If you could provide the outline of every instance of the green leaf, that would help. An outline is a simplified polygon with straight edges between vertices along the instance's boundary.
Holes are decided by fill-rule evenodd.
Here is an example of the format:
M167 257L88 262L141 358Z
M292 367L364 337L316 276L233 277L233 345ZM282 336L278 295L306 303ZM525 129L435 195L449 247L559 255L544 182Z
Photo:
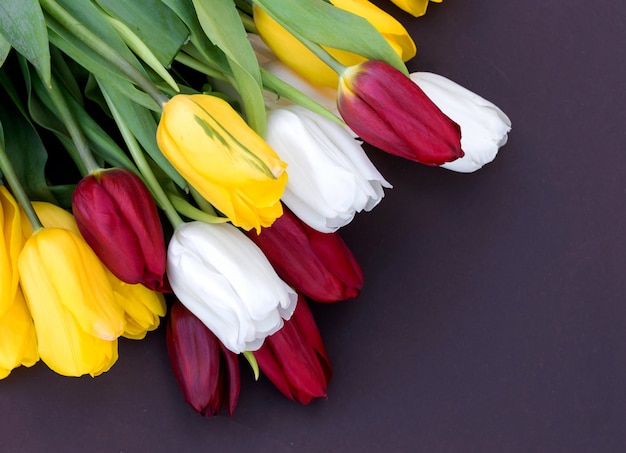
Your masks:
M97 4L106 12L126 24L139 37L158 59L163 66L169 66L189 35L188 29L175 13L165 4L160 0L135 0L131 1L125 0L96 0Z
M210 40L222 50L228 59L237 88L241 95L247 120L251 127L263 137L265 131L266 117L262 81L259 65L236 8L232 0L214 0L210 1L193 0L197 15L203 30Z
M349 51L363 56L369 59L385 61L407 75L407 70L405 65L397 54L387 42L378 30L365 19L361 17L336 7L323 0L296 1L292 0L253 0L256 4L262 8L272 17L296 36L301 36L315 43L329 47Z
M3 65L11 49L11 45L0 33L0 68Z
M3 132L5 149L13 167L27 194L31 199L54 202L56 201L47 185L45 174L45 170L48 154L40 137L32 123L24 114L23 106L19 105L19 97L12 83L5 75L0 73L0 84L13 102L5 102L0 110L0 132Z
M1 0L0 5L0 34L15 50L26 58L36 69L46 84L50 83L51 66L46 25L42 10L37 0Z

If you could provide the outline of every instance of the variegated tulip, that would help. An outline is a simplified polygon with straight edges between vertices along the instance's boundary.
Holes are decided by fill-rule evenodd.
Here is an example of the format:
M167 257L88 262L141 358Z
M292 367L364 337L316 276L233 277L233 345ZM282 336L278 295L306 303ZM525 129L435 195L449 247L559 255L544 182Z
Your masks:
M166 157L194 189L236 225L246 230L268 226L283 213L280 201L287 179L286 166L266 142L251 129L237 112L226 102L218 97L207 95L181 95L175 96L165 104L157 132L158 146Z

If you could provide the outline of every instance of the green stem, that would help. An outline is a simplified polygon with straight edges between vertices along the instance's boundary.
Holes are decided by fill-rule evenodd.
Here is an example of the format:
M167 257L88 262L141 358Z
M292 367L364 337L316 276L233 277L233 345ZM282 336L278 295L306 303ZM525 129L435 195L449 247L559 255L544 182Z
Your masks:
M0 140L0 168L10 187L14 196L19 204L23 209L32 226L34 232L44 227L43 226L36 213L13 167L7 154L3 143Z
M74 35L100 55L115 66L146 92L162 108L165 103L169 100L158 88L155 84L129 62L113 48L88 29L60 5L54 0L38 0L43 9Z
M298 40L308 48L312 52L325 63L334 71L340 76L347 68L346 66L342 64L325 50L322 46L309 40L302 36L298 36Z
M256 26L253 18L249 15L240 10L239 11L239 15L242 23L246 31L250 33L258 34Z
M197 220L208 223L225 223L229 221L228 218L215 216L207 213L202 210L197 208L181 197L175 194L170 193L168 195L171 202L179 213L191 219Z
M99 170L100 168L89 148L87 141L78 124L71 112L64 97L60 87L53 76L50 86L46 88L61 120L65 126L77 150L78 154L86 169L87 173L90 173Z
M243 354L245 358L248 362L253 370L255 381L259 379L260 372L259 369L258 363L255 356L254 356L253 352L249 351L244 351Z
M198 191L192 187L190 187L190 192L192 197L200 209L204 212L217 218L219 218L215 209L204 197L202 197Z
M159 183L136 139L124 121L119 111L109 97L106 92L102 92L120 132L140 172L160 207L165 213L174 229L184 222L176 210L165 192Z

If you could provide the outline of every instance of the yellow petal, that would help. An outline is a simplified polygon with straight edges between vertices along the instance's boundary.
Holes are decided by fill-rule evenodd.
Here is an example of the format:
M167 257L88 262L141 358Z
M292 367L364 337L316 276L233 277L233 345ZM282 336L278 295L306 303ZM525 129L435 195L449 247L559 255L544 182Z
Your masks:
M107 276L112 285L117 302L125 312L125 317L126 323L124 332L122 336L133 339L139 339L144 338L147 332L154 330L160 325L160 318L166 315L166 305L164 295L153 291L140 284L130 284L123 282L117 278L111 273L107 271Z
M423 16L426 12L428 4L428 0L391 0L394 4L403 10L416 17ZM441 3L443 0L430 0L437 3Z
M18 284L17 259L24 242L21 233L21 219L17 203L5 186L0 185L0 226L2 229L2 234L0 234L0 316L5 313L13 303L16 295Z
M9 374L11 370L21 365L29 367L38 361L39 358L36 335L33 321L26 305L22 292L18 287L14 300L7 311L0 318L0 379L5 377Z
M18 265L23 289L31 311L35 305L42 312L59 310L60 305L75 317L76 321L86 333L108 341L116 339L124 331L124 316L123 311L116 301L102 264L83 238L68 230L57 228L43 228L32 235L25 244L18 261Z

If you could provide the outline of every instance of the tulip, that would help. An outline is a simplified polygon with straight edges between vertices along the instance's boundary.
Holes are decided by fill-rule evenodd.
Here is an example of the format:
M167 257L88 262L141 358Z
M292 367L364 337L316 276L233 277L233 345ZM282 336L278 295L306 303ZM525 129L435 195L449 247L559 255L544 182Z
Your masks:
M283 215L270 227L262 230L261 235L254 232L248 232L248 236L264 253L280 277L298 292L318 302L334 302L357 297L363 285L363 274L361 268L343 239L336 233L322 233L310 227L295 216L289 209L285 209Z
M282 329L266 339L264 345L254 354L260 369L277 388L286 396L303 404L309 404L313 398L326 398L328 385L332 377L332 369L325 348L314 319L305 299L300 297L294 314L290 320L286 322Z
M0 379L7 377L13 369L21 365L29 367L35 364L39 358L36 334L32 319L25 302L23 294L19 286L16 291L14 300L5 313L0 316Z
M7 312L13 303L18 286L17 258L23 245L23 238L21 234L21 218L16 200L14 198L4 185L0 185L0 228L2 228L0 236L0 316Z
M178 225L169 244L167 270L173 291L180 301L211 330L228 349L235 353L258 349L266 337L282 327L284 319L289 319L294 309L297 295L288 285L279 278L259 248L236 228L228 224L208 224L195 221Z
M215 335L195 316L179 302L175 302L172 306L166 329L166 340L168 355L177 381L186 401L201 415L208 417L219 414L224 405L230 415L234 413L240 390L240 377L238 356L224 347Z
M255 5L253 9L254 20L257 31L263 40L281 61L317 85L336 88L339 80L337 73L311 52L308 48L292 35L261 8ZM367 19L382 35L403 61L407 61L415 55L416 47L410 35L399 21L370 2L365 0L332 0L331 3L336 7ZM329 53L342 64L349 66L365 61L364 57L344 50L325 48Z
M79 376L87 373L94 376L108 370L117 359L117 338L124 332L124 313L117 303L101 262L82 237L69 230L61 228L41 228L26 241L18 260L21 285L37 332L39 356L51 369L60 374L70 376Z
M423 16L426 12L429 0L397 0L392 0L393 3L404 11L409 13L416 17ZM441 3L443 0L430 0L431 2Z
M141 179L129 170L118 168L96 171L83 178L77 185L72 197L72 208L78 228L87 242L110 271L124 282L132 284L141 283L153 290L163 290L166 261L165 241L155 202Z
M154 330L160 325L160 317L165 316L166 308L164 296L159 292L154 291L141 284L129 284L119 279L103 265L105 273L113 291L116 302L124 310L125 327L122 336L127 338L138 339L144 338L147 332ZM80 236L80 232L73 216L65 210L51 203L34 201L32 204L40 220L45 227L63 228ZM23 212L24 218L22 222L24 236L26 239L32 235L32 229Z
M342 127L330 120L299 106L291 106L273 111L268 115L266 140L290 166L290 176L282 200L298 217L317 230L323 232L333 232L349 223L358 211L371 211L384 197L383 187L391 187L369 160L359 143Z
M144 339L148 331L152 331L159 327L160 323L160 318L166 316L166 304L165 299L162 293L154 291L141 284L129 284L120 280L110 272L106 272L113 289L114 295L119 306L124 310L125 322L125 329L122 336L131 339Z
M338 93L338 106L342 116L350 128L364 140L374 146L391 154L428 165L440 165L454 160L463 156L460 141L460 127L442 112L410 78L391 66L381 61L371 60L346 69L341 77Z
M287 181L286 166L264 140L254 132L229 104L217 97L208 95L177 95L164 105L162 117L157 129L157 142L164 155L189 183L196 190L236 225L246 230L268 226L282 214L280 199Z
M467 173L476 171L495 158L500 147L507 143L508 133L511 129L511 122L505 113L492 103L450 80L437 74L422 72L417 72L410 75L411 80L421 88L426 94L447 116L460 125L461 131L461 146L464 153L464 157L440 166L454 171Z

